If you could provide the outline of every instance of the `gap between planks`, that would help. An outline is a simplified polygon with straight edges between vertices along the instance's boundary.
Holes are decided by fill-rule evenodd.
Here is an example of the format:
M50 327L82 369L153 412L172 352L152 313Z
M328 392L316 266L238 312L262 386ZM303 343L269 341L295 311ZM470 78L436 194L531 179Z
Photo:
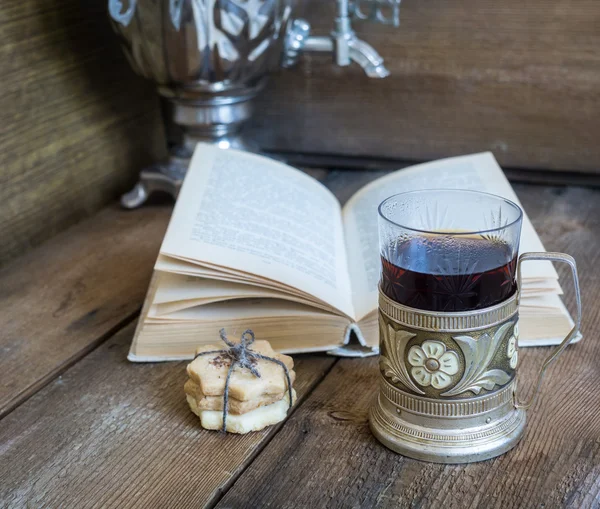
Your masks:
M10 401L6 405L0 412L0 420L26 401L53 380L61 375L84 357L96 349L139 317L140 308L135 313L130 316L126 317L119 323L105 333L101 335L95 340L84 346L70 357L66 359L54 369L49 371L19 393Z
M211 499L207 500L204 507L210 509L216 506L245 471L261 454L270 443L283 428L292 415L308 400L313 393L328 376L340 360L340 358L333 358L333 362L330 365L323 373L320 379L299 398L287 415L285 420L274 426L274 430L256 449L249 457L243 468L233 476L215 493Z

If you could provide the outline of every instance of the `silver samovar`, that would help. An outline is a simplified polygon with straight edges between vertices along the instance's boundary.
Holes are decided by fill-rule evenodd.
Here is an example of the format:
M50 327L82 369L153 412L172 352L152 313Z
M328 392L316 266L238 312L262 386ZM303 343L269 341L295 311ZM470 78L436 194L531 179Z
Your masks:
M370 78L384 78L389 74L380 56L370 45L356 37L351 25L351 19L364 19L398 26L400 0L338 0L333 32L327 36L310 36L310 24L304 20L294 18L294 0L109 0L108 7L113 24L132 67L140 74L156 83L159 93L170 103L173 123L182 129L183 137L181 145L172 150L169 159L141 171L139 184L122 198L123 207L133 208L142 204L154 190L163 190L176 196L195 145L201 141L214 143L223 148L254 149L241 135L241 129L252 113L252 100L264 86L268 74L280 67L292 67L303 52L332 54L337 65L346 66L353 61L359 64Z

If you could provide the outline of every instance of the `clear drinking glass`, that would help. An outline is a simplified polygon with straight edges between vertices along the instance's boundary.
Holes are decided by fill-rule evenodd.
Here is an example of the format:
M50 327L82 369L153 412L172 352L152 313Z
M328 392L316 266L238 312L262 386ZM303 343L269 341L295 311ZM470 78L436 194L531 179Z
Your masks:
M512 296L517 291L516 270L523 213L518 205L501 197L476 191L458 190L420 190L397 194L384 200L379 207L379 224L380 252L382 264L381 289L391 300L412 308L443 312L460 312L480 309L495 305Z

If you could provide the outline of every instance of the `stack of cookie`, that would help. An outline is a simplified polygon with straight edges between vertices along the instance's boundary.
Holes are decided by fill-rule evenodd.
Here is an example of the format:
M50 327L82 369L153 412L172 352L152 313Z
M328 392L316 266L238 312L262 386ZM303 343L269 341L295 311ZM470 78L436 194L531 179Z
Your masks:
M230 377L227 399L226 432L245 433L259 430L283 420L286 416L290 405L287 379L285 371L281 365L270 360L254 359L251 366L261 375L257 376L247 368L235 365ZM187 367L189 378L184 387L188 403L192 411L199 416L203 428L213 430L222 430L223 424L226 379L232 359L220 345L204 345L197 350L197 354L221 350L221 353L211 353L198 356ZM280 361L287 367L291 384L295 379L292 357L275 352L268 341L258 340L252 343L251 348L253 352ZM295 391L291 389L292 397L295 400Z

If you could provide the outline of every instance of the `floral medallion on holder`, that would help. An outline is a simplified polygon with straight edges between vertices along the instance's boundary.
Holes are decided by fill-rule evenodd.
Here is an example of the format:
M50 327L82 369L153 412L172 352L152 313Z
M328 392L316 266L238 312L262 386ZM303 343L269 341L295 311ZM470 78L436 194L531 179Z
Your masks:
M416 345L412 346L408 353L408 363L412 366L411 370L411 374L419 386L426 387L431 386L437 389L443 389L452 384L452 376L458 373L460 364L459 357L456 352L447 349L444 343L437 341L429 340L424 342L420 346Z

